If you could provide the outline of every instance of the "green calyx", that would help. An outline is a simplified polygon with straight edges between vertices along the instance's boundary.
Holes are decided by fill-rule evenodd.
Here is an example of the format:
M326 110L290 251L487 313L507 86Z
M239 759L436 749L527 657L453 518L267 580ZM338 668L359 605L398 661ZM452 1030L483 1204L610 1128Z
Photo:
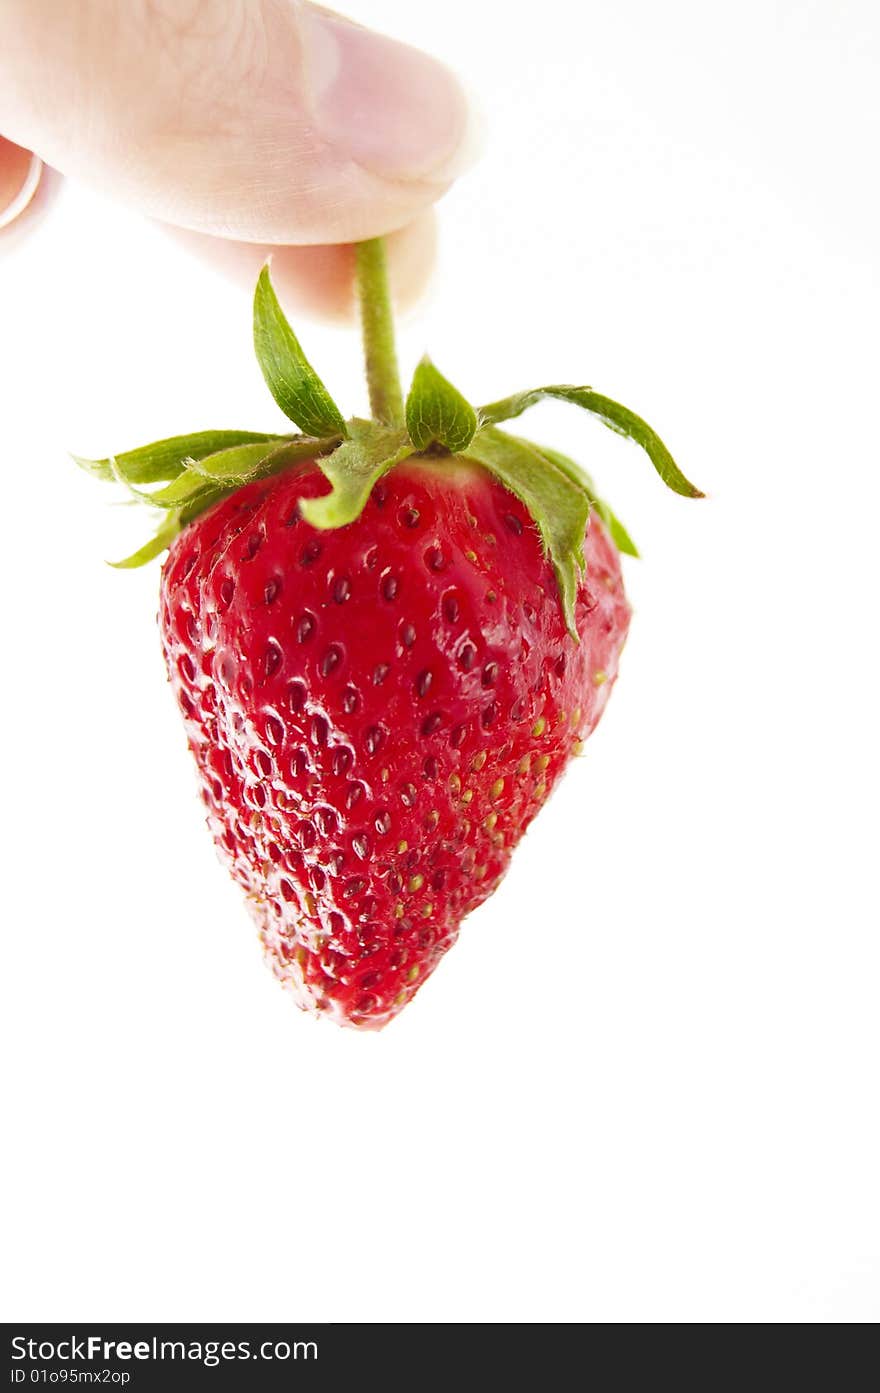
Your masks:
M499 429L545 397L575 404L642 447L664 484L683 497L704 496L685 477L656 433L634 412L587 386L553 385L523 392L475 409L425 356L418 365L405 400L400 387L383 242L377 238L357 246L357 273L367 378L373 419L345 419L302 349L278 302L267 266L261 271L254 299L254 342L257 359L273 398L298 431L287 435L225 430L174 437L102 460L74 459L98 479L118 482L134 500L156 511L160 521L153 537L134 554L114 564L123 569L141 566L166 550L184 527L206 509L253 480L316 462L331 486L327 494L300 502L302 515L314 528L333 529L356 521L378 479L409 456L459 457L483 467L522 502L534 520L543 548L555 571L567 627L576 639L574 610L578 581L585 568L584 541L591 510L602 519L619 551L638 556L631 538L579 465L560 453Z

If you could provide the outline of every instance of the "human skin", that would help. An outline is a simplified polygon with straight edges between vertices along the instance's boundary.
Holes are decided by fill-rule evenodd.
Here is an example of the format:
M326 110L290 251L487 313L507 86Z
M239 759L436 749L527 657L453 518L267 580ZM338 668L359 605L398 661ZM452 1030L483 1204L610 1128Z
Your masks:
M388 233L394 298L403 303L415 297L430 271L434 239L432 205L471 158L473 141L467 102L456 78L435 59L302 0L126 0L0 0L0 233L20 221L40 183L41 163L100 189L173 227L189 246L250 283L271 248L275 281L287 301L321 314L346 315L353 301L353 241Z

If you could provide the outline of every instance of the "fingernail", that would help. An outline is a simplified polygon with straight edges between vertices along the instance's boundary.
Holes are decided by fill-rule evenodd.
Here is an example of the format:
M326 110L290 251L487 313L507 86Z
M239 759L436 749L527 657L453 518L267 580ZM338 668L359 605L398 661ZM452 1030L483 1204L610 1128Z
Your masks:
M460 83L448 68L424 53L305 4L300 11L300 26L312 111L318 132L338 153L347 155L369 171L389 180L446 182L457 176L473 159L468 102Z
M25 209L31 201L39 185L43 168L42 161L31 152L0 137L0 230L12 223Z

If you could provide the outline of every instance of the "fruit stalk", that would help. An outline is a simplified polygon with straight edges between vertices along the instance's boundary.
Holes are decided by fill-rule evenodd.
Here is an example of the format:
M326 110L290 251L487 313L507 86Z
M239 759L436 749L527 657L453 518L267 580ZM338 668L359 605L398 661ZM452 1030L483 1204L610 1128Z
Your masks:
M375 238L356 244L356 277L366 372L371 409L376 419L390 426L402 426L404 422L404 404L398 368L384 238Z

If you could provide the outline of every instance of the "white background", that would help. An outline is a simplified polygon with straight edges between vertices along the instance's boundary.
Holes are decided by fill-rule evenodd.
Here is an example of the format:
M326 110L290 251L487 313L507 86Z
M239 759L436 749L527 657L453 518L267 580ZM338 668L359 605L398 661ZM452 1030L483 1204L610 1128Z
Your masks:
M467 394L483 401L539 381L588 381L646 415L711 498L699 505L666 494L639 452L561 404L535 411L529 429L585 461L641 545L645 559L626 565L636 615L619 685L598 733L520 849L508 878L404 1016L379 1036L344 1032L300 1016L264 969L240 896L214 858L154 631L158 570L119 575L102 566L144 526L68 463L66 449L94 455L207 424L272 428L278 418L250 355L249 299L135 216L72 186L30 238L3 245L0 264L3 484L3 1055L7 1070L5 1318L732 1321L875 1320L880 1314L880 1175L877 851L878 223L877 173L880 12L872 0L542 2L538 7L446 0L441 9L394 0L351 1L348 13L447 57L479 92L489 131L485 160L441 205L442 259L432 298L401 329L401 355L409 366L426 347ZM309 353L347 410L364 408L355 335L304 324Z

